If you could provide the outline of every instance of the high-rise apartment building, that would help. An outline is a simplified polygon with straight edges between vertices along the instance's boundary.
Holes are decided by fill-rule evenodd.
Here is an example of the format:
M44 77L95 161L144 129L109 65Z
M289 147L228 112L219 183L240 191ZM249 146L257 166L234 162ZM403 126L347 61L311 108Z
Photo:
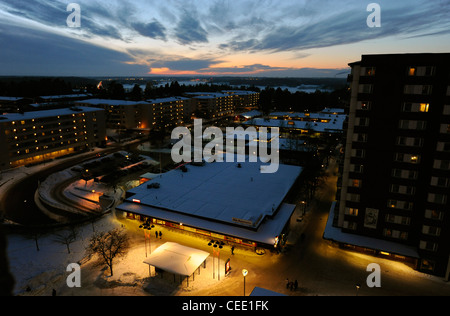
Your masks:
M414 247L420 257L417 261L417 269L431 274L448 277L450 266L450 83L450 54L431 54L364 55L360 61L351 64L351 98L342 174L338 187L335 224L345 232L371 237Z

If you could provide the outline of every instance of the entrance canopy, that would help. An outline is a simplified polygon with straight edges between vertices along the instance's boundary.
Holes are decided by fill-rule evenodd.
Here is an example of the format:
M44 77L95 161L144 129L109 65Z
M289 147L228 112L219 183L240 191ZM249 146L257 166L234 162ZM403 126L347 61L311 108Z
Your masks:
M204 251L188 247L175 243L167 242L153 251L151 255L143 262L165 271L184 276L189 276L193 274L206 259L209 255L209 253Z

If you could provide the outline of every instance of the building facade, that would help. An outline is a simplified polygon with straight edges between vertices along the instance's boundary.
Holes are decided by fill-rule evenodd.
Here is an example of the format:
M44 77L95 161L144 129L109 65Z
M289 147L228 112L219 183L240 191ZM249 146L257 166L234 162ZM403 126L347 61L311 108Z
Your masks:
M395 55L363 55L361 61L350 64L352 72L349 78L351 85L351 99L345 149L338 188L338 209L334 223L345 232L394 242L415 247L420 255L417 265L418 270L448 278L450 262L450 69L450 54L401 54Z
M231 94L222 93L204 92L195 92L193 93L187 93L188 96L192 98L193 102L195 103L195 107L197 116L207 119L218 119L226 117L234 116L235 110L235 97Z
M78 105L101 108L105 110L106 125L108 129L122 130L123 129L134 129L139 128L143 124L147 125L147 122L142 122L144 109L149 106L149 103L142 101L139 102L133 101L115 100L103 99L90 99L86 100L74 102Z
M61 109L19 113L3 114L0 118L0 169L2 170L41 162L70 154L84 151L94 147L106 145L106 138L105 115L104 110L94 108L76 107Z
M144 101L130 101L120 100L98 99L92 99L76 102L76 104L85 106L98 107L105 110L107 128L116 130L133 129L159 129L163 127L175 126L183 124L192 115L193 107L191 99L180 97L171 97L169 98L163 98Z

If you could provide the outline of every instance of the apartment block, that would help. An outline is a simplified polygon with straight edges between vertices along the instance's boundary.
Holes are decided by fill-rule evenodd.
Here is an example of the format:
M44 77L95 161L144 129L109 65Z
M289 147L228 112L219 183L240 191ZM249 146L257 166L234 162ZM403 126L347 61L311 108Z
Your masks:
M16 113L4 114L0 116L0 169L2 170L30 164L37 163L74 153L81 152L97 146L104 146L106 142L105 111L98 108L72 107L63 109Z
M193 111L193 103L190 99L181 97L172 97L168 98L164 98L142 101L108 100L110 99L92 99L76 102L76 104L85 106L98 107L105 110L107 128L112 129L158 129L162 127L175 126L183 124L191 116Z
M339 181L335 225L344 232L396 243L416 248L419 255L416 269L448 278L450 269L450 85L450 54L399 54L395 55L363 55L361 61L349 64L353 70L349 78L351 85L351 98L342 169L342 177ZM384 249L376 249L382 253Z
M106 125L108 129L134 129L139 128L143 125L148 125L148 122L143 122L143 116L144 108L150 106L149 103L142 101L138 102L134 101L99 99L87 99L89 100L78 101L74 103L83 106L101 108L105 110Z
M202 92L195 92L191 93L186 93L195 102L195 106L197 115L203 118L208 119L216 119L225 117L230 116L234 116L235 111L235 107L234 96L231 94L222 93Z

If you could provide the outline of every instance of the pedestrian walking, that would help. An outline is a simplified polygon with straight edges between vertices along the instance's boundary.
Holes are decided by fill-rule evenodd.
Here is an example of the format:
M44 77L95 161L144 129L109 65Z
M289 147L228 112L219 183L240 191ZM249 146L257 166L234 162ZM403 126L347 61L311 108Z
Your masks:
M288 277L286 280L286 288L288 289L290 287L290 283Z
M296 291L298 288L298 282L296 279L294 282L294 290Z
M155 235L157 239L158 237L158 231L155 231Z
M231 249L231 254L234 255L234 246L232 246Z
M161 240L162 238L162 233L163 232L159 231L159 236Z

